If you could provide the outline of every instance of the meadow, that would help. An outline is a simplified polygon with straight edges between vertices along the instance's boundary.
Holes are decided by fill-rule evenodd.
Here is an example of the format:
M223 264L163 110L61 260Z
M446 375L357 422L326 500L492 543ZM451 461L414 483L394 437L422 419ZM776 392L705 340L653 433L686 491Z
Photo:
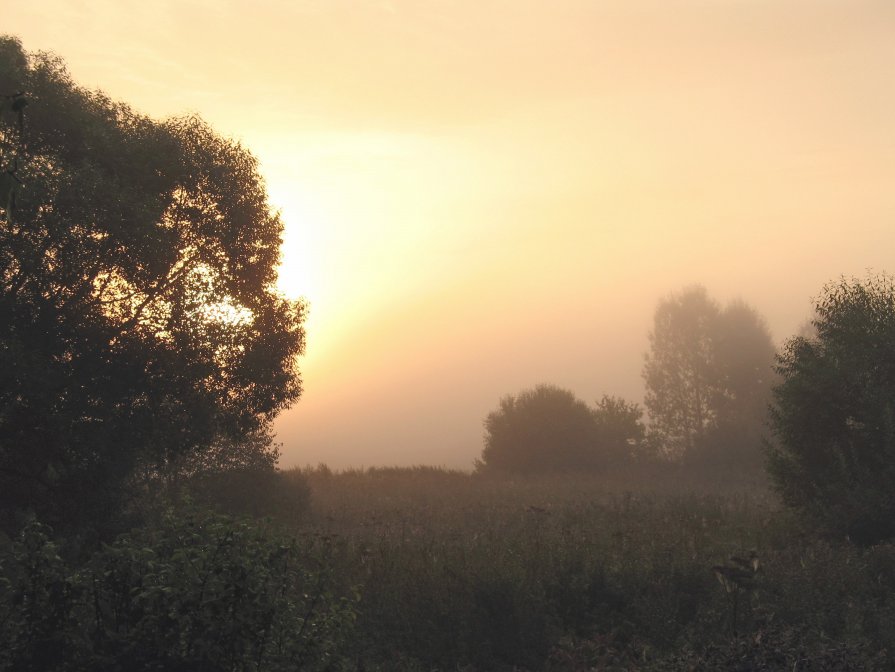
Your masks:
M431 468L357 470L337 473L321 467L282 473L294 487L310 489L310 510L285 522L291 533L325 546L338 593L357 599L355 620L345 653L349 666L359 670L567 671L604 670L888 670L895 636L895 545L860 548L843 539L823 539L792 516L762 483L696 479L680 471L595 477L492 478Z

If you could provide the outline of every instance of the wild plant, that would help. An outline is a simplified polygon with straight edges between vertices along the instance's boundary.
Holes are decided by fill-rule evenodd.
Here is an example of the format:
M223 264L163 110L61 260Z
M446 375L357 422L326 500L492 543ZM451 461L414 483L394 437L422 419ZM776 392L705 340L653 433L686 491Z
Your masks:
M761 568L757 552L753 550L748 553L746 558L736 555L730 557L728 563L713 566L712 570L729 597L729 619L731 631L734 637L738 637L738 621L742 597L746 602L745 606L751 610L751 598L756 587L756 578Z

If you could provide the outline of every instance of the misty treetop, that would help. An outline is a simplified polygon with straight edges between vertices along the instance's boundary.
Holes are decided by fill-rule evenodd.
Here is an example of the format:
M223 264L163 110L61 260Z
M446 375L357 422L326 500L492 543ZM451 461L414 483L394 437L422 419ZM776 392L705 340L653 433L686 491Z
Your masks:
M660 451L669 457L686 459L698 456L700 461L739 453L737 461L760 462L760 437L775 377L773 367L775 349L766 323L755 310L739 300L723 308L711 298L703 287L696 286L662 300L656 310L643 372L646 388L645 405L649 416L651 438ZM733 451L731 443L745 442Z
M0 491L4 508L35 507L53 520L106 510L136 478L169 477L229 445L243 445L247 461L274 462L268 429L275 415L299 397L301 387L295 359L304 348L304 304L283 299L274 289L283 222L270 209L256 160L243 146L220 136L195 116L154 121L98 93L74 85L62 61L51 55L25 53L17 39L0 38L0 91L8 108L0 118L0 151L4 168L14 179L14 199L2 198L0 229ZM8 104L14 94L28 103L24 111Z
M762 434L774 379L774 347L766 323L754 309L739 300L721 308L700 285L664 299L657 308L643 375L646 383L645 403L650 421L645 425L641 406L617 397L605 396L591 409L570 391L547 384L502 398L499 408L485 418L485 443L478 470L527 472L609 469L625 464L671 463L714 470L734 470L750 477L759 477L763 470Z

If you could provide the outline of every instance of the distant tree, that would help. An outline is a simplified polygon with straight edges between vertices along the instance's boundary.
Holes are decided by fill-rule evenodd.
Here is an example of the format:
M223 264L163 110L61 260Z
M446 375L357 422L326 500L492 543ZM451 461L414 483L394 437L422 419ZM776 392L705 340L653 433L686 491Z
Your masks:
M783 381L775 388L771 419L775 440L769 447L769 466L771 475L785 502L805 513L830 530L866 544L895 537L895 498L892 487L895 482L895 282L890 275L872 275L867 280L843 279L826 287L816 301L815 334L790 338L778 359L778 371Z
M672 296L660 303L655 313L653 330L649 334L650 348L643 373L646 384L645 404L650 416L651 430L660 438L668 454L679 455L692 448L714 420L712 402L715 391L716 376L711 334L720 311L716 303L710 299L703 287L694 287L676 296Z
M642 453L646 436L646 431L643 421L643 411L638 404L629 402L619 397L604 395L597 404L593 412L595 428L596 445L599 451L607 457L610 463L624 462Z
M762 425L767 416L767 408L770 401L772 388L776 378L773 367L776 352L771 335L763 318L751 307L742 301L737 300L730 303L722 310L715 323L711 339L717 378L717 388L714 403L718 424L755 427Z
M596 428L592 410L570 391L555 386L543 384L516 395L509 395L501 399L499 409L489 414L485 421L485 443L481 459L477 464L479 470L529 473L591 469L599 465L601 460L596 447Z
M268 431L273 418L301 394L295 362L304 345L304 305L284 299L274 291L283 223L270 209L256 160L241 146L214 133L202 120L190 117L157 122L74 84L60 59L46 54L26 55L17 39L0 37L0 152L12 198L0 201L0 511L34 507L55 523L109 513L137 482L164 479L210 461L232 462L229 446L243 446L242 462L271 464L275 457ZM13 104L26 98L25 117Z
M703 287L697 286L663 300L657 308L643 375L646 385L645 403L650 419L650 431L667 456L676 458L723 449L713 439L720 435L748 431L754 434L751 453L758 456L758 437L772 385L774 348L768 329L756 311L742 302L734 302L723 309L710 298Z

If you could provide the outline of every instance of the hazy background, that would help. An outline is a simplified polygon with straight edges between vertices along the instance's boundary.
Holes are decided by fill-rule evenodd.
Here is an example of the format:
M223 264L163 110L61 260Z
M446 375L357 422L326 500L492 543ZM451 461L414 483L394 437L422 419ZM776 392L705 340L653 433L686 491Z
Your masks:
M323 461L333 466L428 463L467 468L481 451L482 420L502 396L544 381L567 387L589 402L608 392L640 402L643 387L640 375L654 308L659 298L697 282L721 302L740 296L763 314L780 342L809 317L811 296L839 274L863 275L866 269L891 270L895 247L895 4L888 0L622 0L605 2L520 0L344 0L12 1L4 2L0 31L20 36L27 50L53 50L66 60L77 83L102 90L155 117L197 111L221 133L238 138L259 157L271 197L287 226L281 289L311 301L303 399L277 422L285 466Z

